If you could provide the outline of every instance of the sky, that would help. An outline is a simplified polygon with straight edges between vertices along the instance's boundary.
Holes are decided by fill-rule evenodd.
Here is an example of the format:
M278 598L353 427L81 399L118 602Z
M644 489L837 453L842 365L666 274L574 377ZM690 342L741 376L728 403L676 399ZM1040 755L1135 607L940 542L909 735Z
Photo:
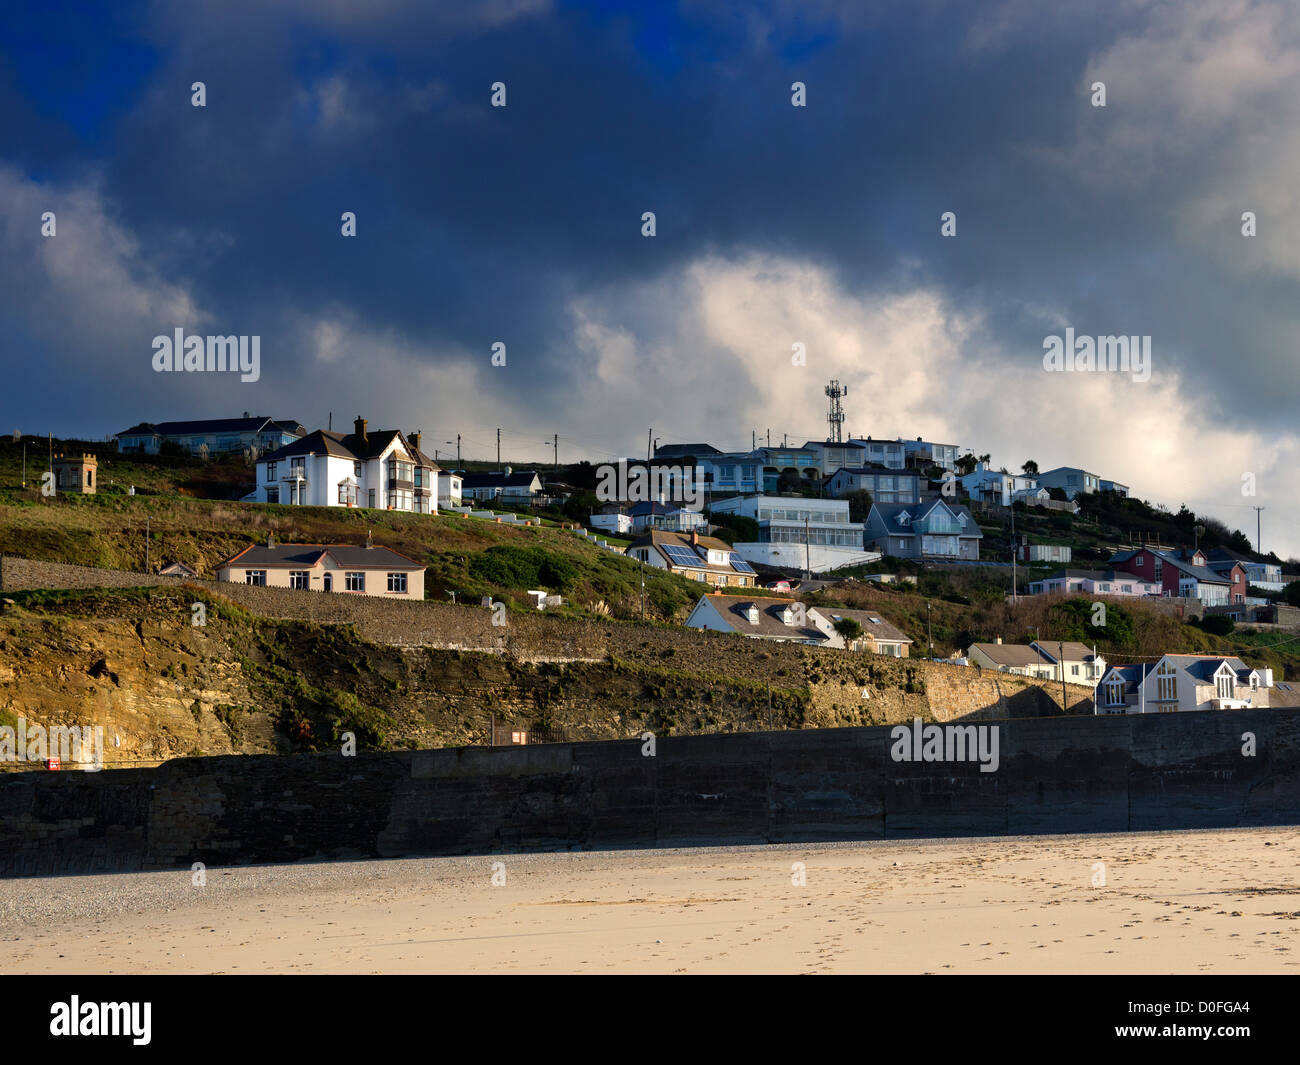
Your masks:
M261 414L339 429L364 416L372 427L420 430L443 457L459 433L465 457L494 458L498 426L506 459L547 461L558 433L560 462L644 455L646 438L747 449L752 438L824 439L828 380L846 385L846 429L858 436L926 438L991 455L994 467L1079 465L1175 510L1183 503L1255 536L1255 506L1262 506L1263 549L1300 557L1300 179L1300 15L1287 0L879 2L613 4L510 0L457 5L414 0L200 0L91 4L10 0L0 21L0 430L100 439L140 422ZM260 375L155 372L153 339L186 334L260 336ZM1072 335L1150 337L1150 375L1045 369L1044 342Z

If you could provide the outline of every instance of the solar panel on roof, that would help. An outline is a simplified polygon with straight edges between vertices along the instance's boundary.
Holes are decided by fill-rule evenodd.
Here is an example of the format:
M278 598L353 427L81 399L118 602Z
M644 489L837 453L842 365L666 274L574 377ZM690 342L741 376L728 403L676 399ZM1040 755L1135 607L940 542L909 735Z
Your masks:
M729 556L730 563L735 570L744 573L755 573L756 571L744 560L737 553L730 553Z
M675 545L664 545L663 549L671 561L679 565L698 566L702 564L701 557L689 548Z

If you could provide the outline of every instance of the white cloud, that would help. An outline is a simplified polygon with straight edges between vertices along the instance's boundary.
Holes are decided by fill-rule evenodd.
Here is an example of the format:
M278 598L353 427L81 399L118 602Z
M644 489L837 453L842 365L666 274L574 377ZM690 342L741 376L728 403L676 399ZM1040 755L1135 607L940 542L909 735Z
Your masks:
M1030 457L1041 466L1077 465L1131 486L1135 494L1176 507L1182 501L1254 536L1252 503L1267 506L1265 546L1300 556L1300 502L1295 501L1293 469L1300 460L1300 434L1264 434L1245 422L1207 423L1202 399L1183 384L1174 354L1154 346L1152 380L1142 383L1118 374L1049 373L1042 368L1042 350L1006 351L986 336L982 321L953 312L939 292L924 288L885 293L846 292L826 270L808 262L757 255L742 259L704 258L658 280L611 287L574 301L574 345L590 372L576 375L570 401L593 439L636 442L628 426L649 418L663 442L705 441L724 448L748 448L751 430L798 442L826 435L826 381L836 377L849 387L846 425L855 435L923 437L991 453L995 465L1016 469ZM1241 497L1242 473L1255 472L1259 498ZM806 344L808 366L791 366L791 343Z

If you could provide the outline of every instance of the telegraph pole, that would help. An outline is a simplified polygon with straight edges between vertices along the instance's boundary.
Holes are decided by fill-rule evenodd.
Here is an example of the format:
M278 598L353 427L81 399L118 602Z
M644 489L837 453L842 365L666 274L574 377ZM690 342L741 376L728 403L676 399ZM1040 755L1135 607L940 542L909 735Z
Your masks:
M554 468L557 473L558 471L558 433L553 434L554 462Z
M1011 536L1012 558L1013 598L1013 606L1017 601L1016 546L1014 523L1014 500L1013 498L1011 509Z
M653 429L651 426L648 430L647 441L647 464L651 460L652 452Z
M1066 685L1064 667L1065 663L1063 651L1063 641L1058 641L1058 653L1059 651L1058 665L1061 673L1062 693L1062 713L1068 713L1068 704L1066 690Z
M501 453L500 449L501 431L499 426L496 431L497 441L497 449L498 471L499 473L501 470Z
M929 655L931 660L933 660L933 644L931 622L931 601L927 598L927 632L929 647Z
M1262 554L1260 527L1260 512L1265 508L1261 506L1255 506L1257 518L1257 553Z

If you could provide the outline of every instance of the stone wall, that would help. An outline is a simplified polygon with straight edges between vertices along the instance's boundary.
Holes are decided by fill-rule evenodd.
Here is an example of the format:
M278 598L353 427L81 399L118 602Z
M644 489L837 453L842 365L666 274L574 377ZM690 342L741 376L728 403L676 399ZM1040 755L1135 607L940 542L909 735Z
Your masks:
M891 759L891 728L878 727L659 739L654 757L644 757L639 740L510 748L457 748L423 752L185 759L154 768L93 773L13 773L0 776L0 874L72 874L125 870L417 855L494 854L522 851L895 838L1107 832L1300 824L1300 715L1286 710L1009 720L998 725L998 771L982 773L977 762L902 762ZM1256 754L1243 755L1243 733L1254 734Z

